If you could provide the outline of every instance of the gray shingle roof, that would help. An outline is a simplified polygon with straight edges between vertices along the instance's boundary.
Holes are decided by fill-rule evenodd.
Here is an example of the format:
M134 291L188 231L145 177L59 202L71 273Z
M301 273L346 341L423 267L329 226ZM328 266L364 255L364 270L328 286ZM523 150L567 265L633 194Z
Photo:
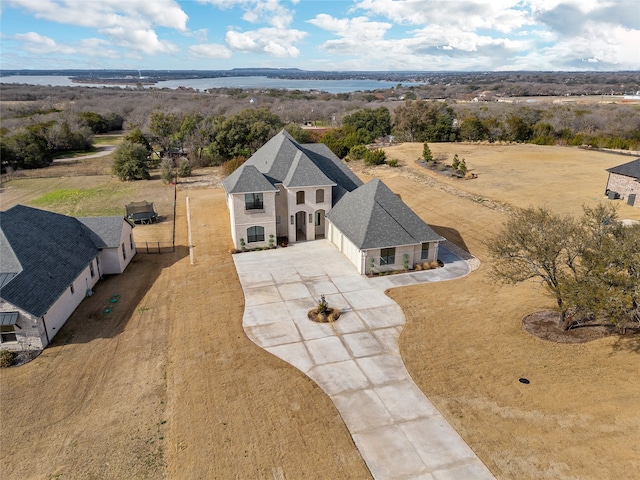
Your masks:
M255 171L246 168L253 165L270 185L282 184L288 188L319 186L333 186L334 203L347 191L351 191L363 183L323 144L299 144L284 130L283 130L272 138L248 159L243 166L222 182L227 193L246 193L262 191L267 191L266 184L262 182L255 176ZM251 188L256 188L260 182L263 190L238 190L238 184Z
M0 227L6 242L2 247L3 260L0 270L0 276L5 276L15 269L15 264L3 262L6 248L10 248L21 269L0 288L0 297L19 308L39 317L45 314L71 284L99 253L99 249L113 242L115 234L110 234L105 231L95 233L75 218L20 205L17 205L4 212L0 212ZM122 226L122 217L107 217L104 221L98 219L95 223L102 229L106 229L108 225L116 226L115 218L119 220L118 229L118 241Z
M316 164L311 161L301 148L296 154L290 166L289 171L283 182L284 186L288 188L293 188L319 186L333 186L337 184L328 178Z
M640 158L630 162L614 167L607 169L608 172L627 176L632 177L639 181L640 181Z
M379 179L375 179L348 193L327 213L327 217L343 234L361 250L418 244L427 242L440 241L445 239L437 234Z
M119 216L112 216L108 217L80 217L76 219L89 229L88 233L94 244L99 248L116 248L120 246L120 242L122 230L123 221L127 221L123 217Z
M278 190L275 186L271 184L263 174L259 172L255 166L246 163L242 165L224 180L223 184L227 193L250 193L274 191Z
M4 233L0 229L0 288L1 288L23 270L21 265Z

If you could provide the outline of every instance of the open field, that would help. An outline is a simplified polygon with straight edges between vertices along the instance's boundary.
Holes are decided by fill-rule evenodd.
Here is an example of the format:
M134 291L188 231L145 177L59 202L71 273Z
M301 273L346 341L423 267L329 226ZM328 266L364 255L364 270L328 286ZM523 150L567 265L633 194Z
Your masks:
M69 478L270 478L371 478L340 417L326 395L303 374L253 345L242 332L243 297L231 258L228 217L222 189L197 187L219 185L219 173L213 170L178 188L176 253L163 255L138 255L125 274L98 284L95 295L83 303L43 355L25 366L0 371L0 402L7 407L0 410L3 476L30 479ZM523 315L553 305L536 283L502 288L489 281L485 242L505 221L504 203L521 206L545 203L555 210L579 214L582 205L602 201L608 167L629 161L629 157L554 147L431 144L432 153L462 156L479 178L471 181L447 180L412 163L421 153L421 144L405 144L388 151L404 165L400 168L352 166L364 176L377 174L438 232L475 254L483 263L467 278L449 282L396 289L388 292L404 309L408 321L401 337L402 356L415 381L499 479L633 479L640 468L640 384L634 380L640 355L640 338L607 338L579 345L554 344L534 338L520 328ZM107 177L36 179L5 183L0 198L3 210L17 202L32 202L52 191L119 187ZM153 195L165 188L156 180L129 184L142 199L163 203ZM195 266L188 262L185 196L191 201ZM87 195L82 211L101 211L105 199ZM103 313L104 302L116 291L123 297L109 316ZM620 203L620 217L640 219L640 210ZM124 189L107 201L124 205L132 193ZM148 234L147 225L135 229L136 241ZM521 376L532 380L528 386L517 382ZM170 229L170 221L158 224L158 228Z

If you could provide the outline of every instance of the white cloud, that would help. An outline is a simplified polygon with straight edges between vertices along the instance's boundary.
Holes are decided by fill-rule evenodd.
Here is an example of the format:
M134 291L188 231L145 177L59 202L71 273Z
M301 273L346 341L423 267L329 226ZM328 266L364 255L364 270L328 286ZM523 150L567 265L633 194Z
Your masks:
M100 29L100 32L105 34L111 38L113 42L119 46L134 50L139 50L148 55L152 55L162 53L174 53L178 51L178 47L174 43L167 41L160 41L154 30L136 29L128 29L122 26Z
M189 47L189 51L196 57L213 58L230 58L233 53L230 49L223 45L217 44L200 44L198 45L193 45Z
M289 27L293 20L293 12L282 4L281 0L198 0L199 3L210 4L221 9L229 9L235 7L241 8L244 12L242 19L248 22L256 24L261 23L265 23L273 27L284 29ZM297 4L298 0L289 3Z
M109 48L109 43L101 39L95 38L84 39L76 44L61 44L49 37L44 36L34 32L28 32L23 34L16 34L11 38L22 43L24 50L33 54L42 55L60 54L67 55L80 55L93 57L118 59L118 53L114 50Z
M320 14L307 22L328 31L332 32L345 39L352 39L359 42L363 46L367 46L363 42L378 40L382 39L387 31L393 26L389 23L369 21L366 17L361 17L338 19L326 14Z
M295 29L283 30L275 28L263 28L252 31L242 32L230 30L225 36L225 41L231 50L247 53L257 53L266 54L277 57L298 57L301 51L292 44L301 40L307 35L306 33Z
M7 5L29 11L37 18L64 24L95 28L118 45L141 51L149 55L174 52L178 49L173 43L160 40L154 29L155 26L169 28L186 33L188 16L174 0L98 0L5 0Z
M480 28L494 30L507 33L518 29L532 22L523 6L527 1L513 0L458 0L444 3L440 0L362 0L356 2L355 9L365 10L368 14L385 17L397 24L404 25L430 25L435 24L440 26L453 27L466 31L472 31Z
M367 15L353 18L334 18L325 14L318 15L307 22L334 34L336 38L324 42L319 48L333 55L349 56L364 69L391 69L400 68L423 69L511 69L544 70L604 68L627 69L638 69L640 65L640 18L635 0L604 2L600 0L465 0L445 2L438 0L357 0L349 13ZM372 21L380 18L387 19L390 23Z

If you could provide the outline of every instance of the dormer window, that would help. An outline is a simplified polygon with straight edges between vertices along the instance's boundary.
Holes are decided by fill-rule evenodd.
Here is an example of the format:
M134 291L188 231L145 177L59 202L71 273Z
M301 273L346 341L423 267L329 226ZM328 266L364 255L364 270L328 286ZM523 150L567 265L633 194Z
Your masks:
M263 197L263 193L249 193L245 195L245 210L263 210L264 208Z

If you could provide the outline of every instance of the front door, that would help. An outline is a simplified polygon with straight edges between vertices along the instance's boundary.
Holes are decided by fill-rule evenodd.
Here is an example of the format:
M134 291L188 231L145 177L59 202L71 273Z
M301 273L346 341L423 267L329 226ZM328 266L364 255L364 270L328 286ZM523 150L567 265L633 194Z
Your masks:
M321 209L315 212L314 216L315 234L315 239L320 239L325 237L325 211Z
M295 214L296 241L306 241L306 214L303 210Z

